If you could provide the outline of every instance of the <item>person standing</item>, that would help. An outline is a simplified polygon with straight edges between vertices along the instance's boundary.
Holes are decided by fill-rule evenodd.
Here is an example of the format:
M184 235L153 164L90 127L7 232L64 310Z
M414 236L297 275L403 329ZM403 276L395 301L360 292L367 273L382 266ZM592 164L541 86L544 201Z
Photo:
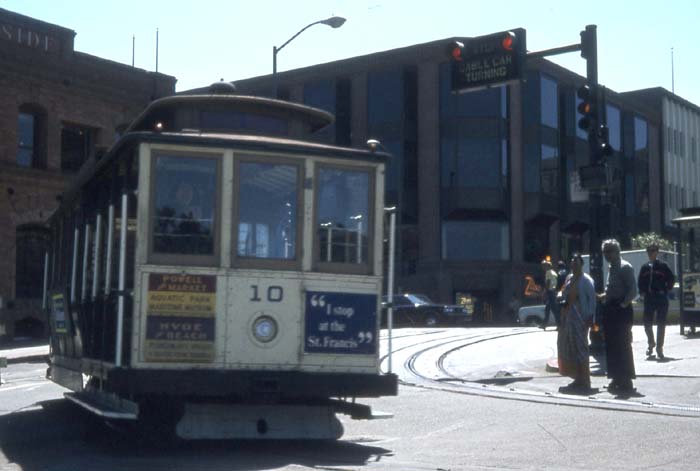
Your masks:
M558 340L558 358L559 374L570 377L575 381L564 387L560 388L560 392L569 393L589 393L591 388L589 358L588 331L592 323L596 306L596 297L593 279L587 274L583 272L583 257L577 253L572 256L570 264L571 274L567 276L562 289L557 298L562 306L560 314L560 326Z
M544 318L541 327L545 331L549 321L550 313L554 314L556 324L559 325L559 315L556 304L557 274L552 268L552 263L546 259L541 262L541 265L545 273L545 305Z
M634 269L631 264L621 258L619 242L614 239L604 240L602 247L603 254L609 265L608 276L604 293L598 296L603 304L603 323L607 364L607 374L611 381L608 386L608 391L614 394L623 395L633 394L634 390L632 380L636 378L632 348L632 335L633 315L632 300L637 296L637 286L635 278Z
M667 314L669 305L668 294L673 288L675 281L675 276L666 263L657 259L659 247L655 244L650 244L646 250L650 262L641 267L638 278L638 290L644 301L644 326L648 342L647 357L651 356L656 346L657 358L662 361L665 357L663 350ZM656 313L657 327L657 335L655 342L653 330L654 313Z

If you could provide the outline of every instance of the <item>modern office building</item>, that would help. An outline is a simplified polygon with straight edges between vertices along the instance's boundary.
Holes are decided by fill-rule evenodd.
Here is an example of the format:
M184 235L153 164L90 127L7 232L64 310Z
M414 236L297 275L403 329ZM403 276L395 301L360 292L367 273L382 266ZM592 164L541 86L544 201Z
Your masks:
M395 156L386 173L386 203L399 205L399 228L397 264L397 289L425 293L442 302L465 301L477 306L475 314L485 322L507 320L509 304L514 297L521 299L529 281L541 276L540 261L548 255L556 262L574 251L588 251L588 232L591 215L587 192L579 187L577 169L589 162L586 132L579 129L576 91L586 79L545 59L528 59L524 81L462 94L453 94L447 45L457 37L438 41L279 73L274 84L271 75L236 81L240 93L271 95L274 86L278 97L326 109L336 115L336 123L317 136L322 142L363 146L369 137L377 139ZM661 119L646 102L606 89L606 114L614 155L607 160L616 171L615 186L603 196L602 236L615 236L626 244L635 233L661 229L661 188L654 169L661 168L659 134Z
M660 139L657 144L659 153L662 157L663 164L659 169L663 199L663 212L662 219L665 231L673 234L671 219L680 216L679 209L700 206L700 149L697 144L700 139L700 107L661 87L625 92L623 96L647 104L654 113L654 120L660 122Z
M0 274L0 339L15 335L40 334L43 329L41 306L44 258L47 241L46 219L57 206L57 197L86 160L99 157L101 149L108 147L129 123L154 98L174 94L175 78L162 74L149 72L79 52L74 50L75 31L0 9Z

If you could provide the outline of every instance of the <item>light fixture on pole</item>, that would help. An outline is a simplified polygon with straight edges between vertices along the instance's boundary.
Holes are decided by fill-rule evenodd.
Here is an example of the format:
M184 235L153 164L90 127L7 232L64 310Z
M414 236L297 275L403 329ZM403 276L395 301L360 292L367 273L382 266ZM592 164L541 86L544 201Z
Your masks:
M277 98L277 53L308 28L317 24L325 24L335 29L340 27L345 23L346 19L338 16L334 16L329 18L310 23L299 31L279 47L273 45L273 72L272 76L273 82L273 98Z

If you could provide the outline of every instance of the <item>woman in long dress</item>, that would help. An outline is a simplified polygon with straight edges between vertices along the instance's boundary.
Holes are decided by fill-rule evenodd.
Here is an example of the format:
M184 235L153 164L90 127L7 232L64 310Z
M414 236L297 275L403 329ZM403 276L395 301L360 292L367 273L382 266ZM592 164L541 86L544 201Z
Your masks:
M580 254L573 254L570 264L571 272L566 279L558 298L562 304L560 319L561 324L558 339L558 362L560 375L571 377L574 381L567 386L560 388L561 392L570 392L577 393L590 391L591 384L590 377L588 333L595 313L596 299L593 279L587 274L583 272L583 260Z

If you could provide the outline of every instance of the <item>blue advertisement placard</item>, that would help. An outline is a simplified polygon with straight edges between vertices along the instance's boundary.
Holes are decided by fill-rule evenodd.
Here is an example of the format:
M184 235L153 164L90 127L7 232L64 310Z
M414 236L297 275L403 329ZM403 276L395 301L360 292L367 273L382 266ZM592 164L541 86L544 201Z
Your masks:
M305 328L304 349L306 353L359 354L375 354L377 350L376 326L377 306L377 296L369 294L339 293L333 292L307 291L305 303Z

